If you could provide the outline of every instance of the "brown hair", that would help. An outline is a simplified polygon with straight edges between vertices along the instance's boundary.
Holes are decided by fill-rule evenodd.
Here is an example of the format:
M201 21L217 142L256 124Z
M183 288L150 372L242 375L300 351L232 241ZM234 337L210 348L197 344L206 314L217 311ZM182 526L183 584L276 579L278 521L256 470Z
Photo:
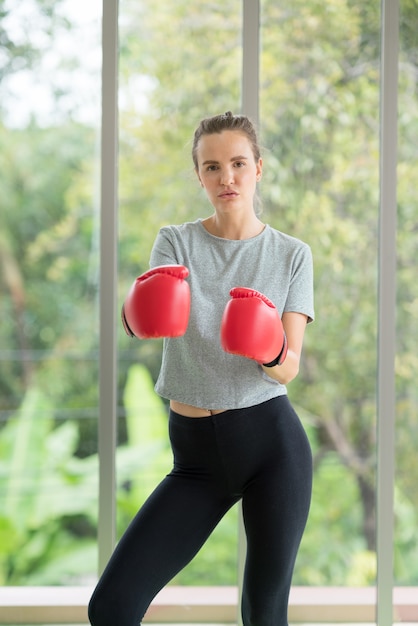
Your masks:
M218 133L228 130L239 131L246 135L250 142L254 156L255 161L258 162L260 155L260 148L258 143L257 134L254 125L248 117L243 115L234 115L229 111L226 113L203 119L195 131L192 150L192 156L195 168L198 169L197 150L199 141L202 136Z

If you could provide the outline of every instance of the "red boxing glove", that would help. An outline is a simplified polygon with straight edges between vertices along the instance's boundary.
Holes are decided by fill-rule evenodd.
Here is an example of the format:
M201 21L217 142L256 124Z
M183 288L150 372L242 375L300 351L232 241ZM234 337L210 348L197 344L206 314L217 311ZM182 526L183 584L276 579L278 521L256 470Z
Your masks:
M281 319L275 306L265 295L252 289L241 287L235 287L230 291L231 299L227 304L221 321L221 345L226 352L246 357L254 360L269 367L283 363L287 354L287 342Z
M135 336L140 339L166 337L177 337L183 335L186 331L188 323L190 310L190 289L188 283L184 280L189 274L188 269L181 265L165 265L155 267L138 277L133 284L122 307L122 322L126 333L130 336Z

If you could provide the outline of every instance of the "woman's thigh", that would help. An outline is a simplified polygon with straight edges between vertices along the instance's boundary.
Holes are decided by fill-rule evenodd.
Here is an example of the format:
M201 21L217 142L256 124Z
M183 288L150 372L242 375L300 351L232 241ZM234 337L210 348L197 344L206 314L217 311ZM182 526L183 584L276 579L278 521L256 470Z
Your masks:
M148 499L133 520L118 544L97 586L89 605L89 617L93 626L133 626L139 624L155 595L193 558L232 503L221 499L213 489L197 480L169 475L162 482Z

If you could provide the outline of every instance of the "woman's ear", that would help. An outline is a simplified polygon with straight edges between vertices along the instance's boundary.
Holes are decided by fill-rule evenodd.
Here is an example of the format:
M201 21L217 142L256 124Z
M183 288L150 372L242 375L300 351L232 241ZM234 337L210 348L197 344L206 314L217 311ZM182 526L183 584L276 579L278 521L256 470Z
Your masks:
M261 180L262 176L262 168L263 164L262 159L261 157L256 165L256 180L257 182Z

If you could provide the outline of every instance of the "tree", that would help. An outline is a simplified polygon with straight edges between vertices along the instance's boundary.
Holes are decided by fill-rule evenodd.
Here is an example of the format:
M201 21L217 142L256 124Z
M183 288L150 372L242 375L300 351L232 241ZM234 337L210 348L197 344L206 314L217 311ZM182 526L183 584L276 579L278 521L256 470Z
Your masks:
M44 363L44 383L49 387L52 382L50 376L53 352L58 355L65 345L68 351L84 353L87 347L97 350L97 323L94 303L96 299L96 274L97 254L93 230L95 205L93 198L85 187L86 178L91 177L89 160L94 131L72 125L52 132L34 127L23 130L0 129L2 178L1 189L3 204L0 218L2 273L2 283L10 297L2 299L2 344L5 349L16 352L16 359L1 362L2 406L9 409L18 406L20 397L33 381L34 374L43 376L28 355L52 353ZM69 365L63 376L62 386L66 387L72 378L80 374Z
M1 51L0 72L0 82L9 75L23 70L32 68L40 59L43 51L50 43L57 25L64 25L68 26L68 22L59 15L59 6L63 0L37 0L21 2L18 8L6 0L0 0L0 47ZM35 22L44 36L44 48L39 47L39 37L36 44L30 36Z
M307 331L301 372L288 391L307 427L315 455L315 495L310 520L299 558L295 582L318 584L374 581L369 566L375 546L375 483L377 280L379 177L379 6L375 3L356 4L350 0L311 1L293 0L288 6L267 0L262 3L261 131L265 166L261 190L265 221L310 243L314 253L317 320ZM11 358L2 360L0 373L1 407L4 424L33 386L54 408L53 426L79 415L76 455L94 458L97 411L97 214L93 188L95 129L74 122L69 115L67 122L43 129L34 121L26 128L11 130L0 126L1 197L0 228L3 291L1 341ZM241 71L241 2L167 2L135 3L121 8L120 225L120 300L136 276L147 268L151 244L160 225L194 219L211 210L195 179L190 156L192 131L203 116L239 108ZM402 2L401 37L399 191L398 432L397 505L400 511L396 561L400 579L409 581L417 569L407 557L417 551L414 435L417 397L415 387L418 365L414 335L418 298L415 279L416 239L416 148L418 144L417 61L414 43L418 17L416 0ZM159 368L161 342L131 342L119 327L120 443L128 442L132 423L122 401L132 362L143 362L155 377ZM20 52L5 40L7 50L4 74L40 58L35 49ZM127 481L119 495L123 516L131 514L136 486ZM50 9L44 16L53 25L52 1L32 5ZM365 561L367 572L359 572Z

